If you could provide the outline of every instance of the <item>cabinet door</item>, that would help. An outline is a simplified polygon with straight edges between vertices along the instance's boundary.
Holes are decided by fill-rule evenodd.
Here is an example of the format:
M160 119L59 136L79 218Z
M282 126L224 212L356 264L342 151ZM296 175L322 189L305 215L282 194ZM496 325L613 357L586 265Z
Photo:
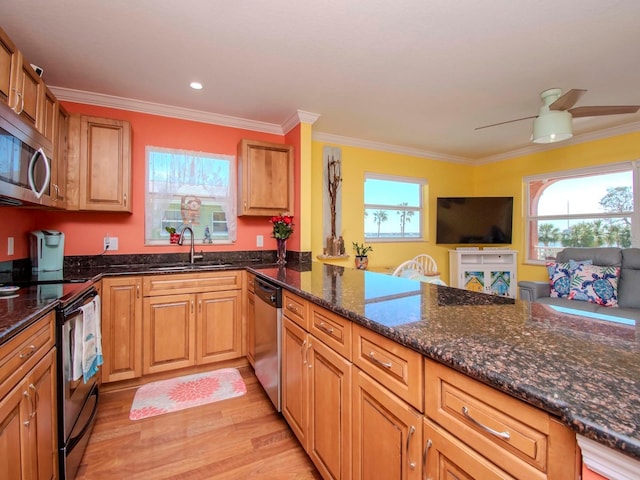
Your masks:
M354 384L353 411L353 467L354 479L370 480L383 479L392 479L403 480L414 479L419 480L421 475L422 416L407 404L394 395L357 368L353 369Z
M247 297L247 308L246 315L247 323L246 346L246 350L247 358L251 366L255 368L255 296L253 292L248 292Z
M293 191L293 146L249 140L242 140L238 146L238 179L239 183L238 200L238 215L257 215L266 216L279 215L284 213L293 214L294 204Z
M142 300L141 293L142 277L128 277L118 278L114 277L102 279L102 338L103 352L102 381L105 383L122 380L137 378L142 375Z
M66 208L67 170L68 139L69 115L63 107L58 105L56 109L56 115L57 119L55 123L54 146L54 155L51 166L51 196L55 206L61 208Z
M309 424L307 452L324 479L339 479L348 480L351 476L351 363L346 360L314 337L310 335L309 366Z
M223 360L238 358L242 356L242 334L241 323L242 315L241 294L240 290L225 291L197 294L197 331L196 364L203 364L211 363Z
M30 431L29 427L30 403L27 399L27 382L22 382L0 400L0 478L8 480L19 480L31 478L31 468L29 444Z
M309 404L308 387L308 334L291 320L285 316L283 320L282 359L282 413L304 449L307 447L308 413Z
M178 294L144 298L143 331L143 375L187 367L195 364L195 311L196 296L192 294Z
M37 129L48 139L53 143L56 132L56 127L58 107L58 102L56 98L46 85L43 82L42 87L42 101L40 102L38 116L38 122Z
M13 109L16 105L16 92L11 90L13 74L18 67L19 54L17 49L5 32L0 27L0 100Z
M33 473L32 478L39 480L51 480L56 478L57 470L57 425L55 369L55 351L53 348L38 364L32 371L28 378L27 387L34 412L30 420L31 466Z
M18 114L30 124L36 128L39 124L39 115L41 111L41 104L44 100L44 84L26 59L20 54L19 66L15 73L13 86L11 88L15 88L17 97L14 109Z
M125 121L82 116L80 123L80 162L79 208L83 210L131 212L131 183L130 124Z

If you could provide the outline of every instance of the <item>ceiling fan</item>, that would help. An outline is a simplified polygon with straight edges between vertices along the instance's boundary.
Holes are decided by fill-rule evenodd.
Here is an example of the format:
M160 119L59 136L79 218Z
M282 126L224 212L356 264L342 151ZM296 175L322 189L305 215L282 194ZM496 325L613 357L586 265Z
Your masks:
M478 127L474 130L481 129L529 119L534 119L532 138L533 143L550 143L565 140L572 137L572 118L580 117L599 116L620 114L635 113L640 109L640 105L614 106L591 106L573 107L587 90L579 89L572 89L563 95L561 89L553 88L544 91L540 94L543 104L540 108L539 114Z

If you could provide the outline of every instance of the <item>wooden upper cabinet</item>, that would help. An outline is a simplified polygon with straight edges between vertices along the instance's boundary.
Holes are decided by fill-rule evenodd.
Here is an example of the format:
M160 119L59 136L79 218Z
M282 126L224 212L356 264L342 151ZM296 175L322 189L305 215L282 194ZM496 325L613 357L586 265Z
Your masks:
M67 209L95 211L131 212L131 130L130 123L126 121L95 117L71 115L69 122L69 149L67 175Z
M40 122L39 117L41 110L41 106L44 99L45 86L44 83L31 66L26 58L19 54L19 66L14 73L11 89L16 95L15 105L12 109L17 113L31 125L38 127Z
M51 166L51 197L55 207L66 208L67 202L67 170L68 148L69 115L63 107L58 105L55 111L56 118L54 132L54 157Z
M294 162L292 146L244 139L238 144L238 215L270 216L284 214L294 214Z
M13 75L18 66L18 61L20 56L18 50L10 39L0 27L0 100L13 109L16 104L16 93L11 91Z
M44 136L55 144L56 124L58 117L58 102L56 98L46 85L42 84L42 100L40 103L40 110L37 116L38 121L37 128Z
M15 112L19 115L29 124L40 129L42 121L41 117L45 91L45 84L31 66L30 62L24 57L4 31L0 30L0 100L7 104ZM51 136L46 137L51 140L53 135L53 125L50 130Z

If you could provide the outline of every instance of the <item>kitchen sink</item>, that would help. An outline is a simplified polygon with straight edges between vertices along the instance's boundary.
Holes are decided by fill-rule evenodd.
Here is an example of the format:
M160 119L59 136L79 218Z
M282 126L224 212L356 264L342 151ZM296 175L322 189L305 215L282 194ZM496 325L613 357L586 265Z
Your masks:
M149 270L160 271L176 271L199 270L213 270L222 268L226 268L231 266L231 264L182 264L180 265L175 265L153 266L149 267Z

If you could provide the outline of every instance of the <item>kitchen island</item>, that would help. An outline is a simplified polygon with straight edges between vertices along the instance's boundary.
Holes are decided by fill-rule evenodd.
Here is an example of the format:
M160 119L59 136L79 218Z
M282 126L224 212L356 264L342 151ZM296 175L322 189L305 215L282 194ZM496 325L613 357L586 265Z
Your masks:
M253 273L271 279L295 294L416 351L425 356L547 412L554 415L580 435L623 454L631 459L640 460L640 335L638 326L559 312L548 306L398 278L376 273L314 263L309 271L286 268L248 269Z

